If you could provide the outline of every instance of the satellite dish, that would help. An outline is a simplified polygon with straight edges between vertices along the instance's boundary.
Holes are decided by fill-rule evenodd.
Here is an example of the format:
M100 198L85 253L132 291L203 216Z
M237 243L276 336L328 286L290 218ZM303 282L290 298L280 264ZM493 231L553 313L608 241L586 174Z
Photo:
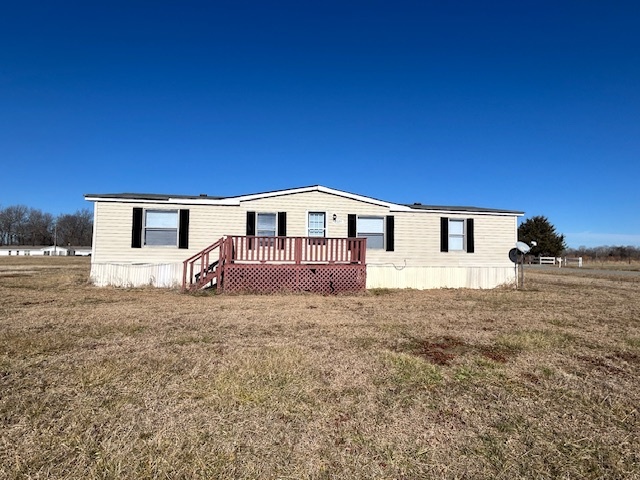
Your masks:
M519 253L517 249L518 248L513 248L509 251L508 255L510 260L514 263L518 263L518 257Z
M520 241L519 240L516 244L516 246L517 250L518 250L524 254L528 253L531 249L531 247L525 243Z

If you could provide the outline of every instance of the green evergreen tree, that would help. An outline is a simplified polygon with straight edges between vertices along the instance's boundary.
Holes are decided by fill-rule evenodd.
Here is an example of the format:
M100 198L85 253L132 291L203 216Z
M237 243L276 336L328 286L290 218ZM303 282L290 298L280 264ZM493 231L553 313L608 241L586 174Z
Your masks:
M533 240L538 244L530 250L530 254L537 256L549 256L558 257L566 250L565 236L557 233L555 228L545 216L534 216L521 224L518 228L518 239L530 245Z

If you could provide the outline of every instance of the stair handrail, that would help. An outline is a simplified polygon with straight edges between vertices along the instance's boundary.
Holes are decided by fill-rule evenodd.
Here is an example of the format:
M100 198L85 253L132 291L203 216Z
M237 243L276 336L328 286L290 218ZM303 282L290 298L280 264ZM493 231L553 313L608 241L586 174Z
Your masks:
M226 237L222 237L215 242L187 259L183 263L183 276L182 289L187 290L187 272L189 269L189 285L193 285L194 271L194 263L200 259L200 270L199 279L204 278L206 271L209 267L209 253L222 245Z

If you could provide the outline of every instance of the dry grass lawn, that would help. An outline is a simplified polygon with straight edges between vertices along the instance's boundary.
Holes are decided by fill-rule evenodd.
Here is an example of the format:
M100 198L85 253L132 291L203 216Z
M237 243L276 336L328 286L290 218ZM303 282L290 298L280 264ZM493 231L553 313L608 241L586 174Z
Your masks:
M579 277L527 271L527 290L374 291L354 296L273 295L263 296L186 295L172 290L95 288L87 283L88 259L0 257L0 478L142 478L326 479L363 478L640 478L640 282L637 277Z
M585 260L583 264L583 268L592 269L616 270L629 271L640 271L640 261L636 260L620 261L611 261L589 260Z

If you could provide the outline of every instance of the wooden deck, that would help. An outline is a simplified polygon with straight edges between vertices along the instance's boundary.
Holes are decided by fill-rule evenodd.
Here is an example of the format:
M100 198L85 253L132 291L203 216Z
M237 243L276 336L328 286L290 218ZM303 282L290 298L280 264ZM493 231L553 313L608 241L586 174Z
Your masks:
M366 238L281 237L225 236L184 262L183 290L194 290L211 286L217 287L220 292L234 293L243 292L267 293L281 291L304 291L325 294L360 291L366 289Z

